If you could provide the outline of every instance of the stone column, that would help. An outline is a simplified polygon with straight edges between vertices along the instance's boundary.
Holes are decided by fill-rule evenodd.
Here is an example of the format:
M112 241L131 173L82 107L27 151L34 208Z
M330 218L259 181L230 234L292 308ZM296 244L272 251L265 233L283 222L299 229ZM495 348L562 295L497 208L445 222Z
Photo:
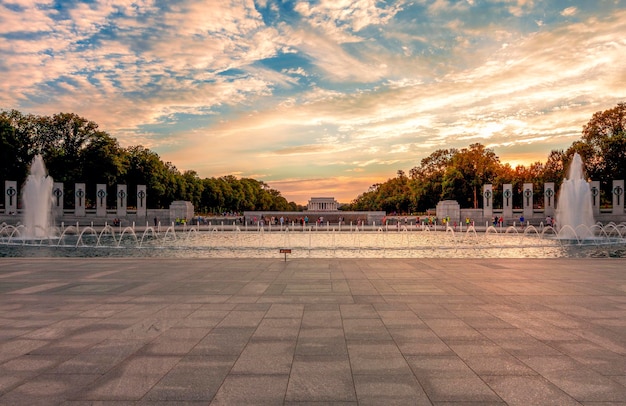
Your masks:
M146 185L137 185L137 216L138 218L142 218L146 217L147 212L146 205L147 194L146 191Z
M509 219L513 217L513 191L512 184L503 184L503 216L505 219Z
M86 213L85 203L86 191L85 183L75 183L75 216L80 217L85 217Z
M52 197L52 210L55 216L62 216L64 209L64 186L62 182L53 182Z
M532 218L534 213L533 208L533 183L524 183L523 188L523 215L526 221Z
M117 210L116 212L118 217L126 216L127 210L127 199L128 195L127 190L127 185L122 185L118 184L117 187L116 202Z
M554 182L548 182L544 184L544 215L547 216L554 217L555 211L555 186Z
M17 202L18 198L17 183L16 181L5 181L5 191L4 195L5 199L5 214L17 214Z
M483 217L490 220L493 216L493 184L487 184L483 186Z
M594 217L597 217L600 213L600 181L592 181L591 180L590 185L592 204L592 208Z
M96 191L96 217L106 217L107 203L107 184L97 184Z
M624 180L613 180L613 185L612 192L613 196L612 203L613 208L612 213L615 215L624 215Z

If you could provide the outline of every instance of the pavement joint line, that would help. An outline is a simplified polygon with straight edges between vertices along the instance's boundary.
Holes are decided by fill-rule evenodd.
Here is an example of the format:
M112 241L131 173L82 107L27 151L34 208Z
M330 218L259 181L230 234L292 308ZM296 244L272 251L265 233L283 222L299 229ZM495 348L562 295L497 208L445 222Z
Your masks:
M435 405L439 403L472 402L479 404L624 404L626 387L626 258L462 259L276 259L0 258L0 404L55 404L67 406L109 401L141 405L172 401L206 404L281 404L318 403Z

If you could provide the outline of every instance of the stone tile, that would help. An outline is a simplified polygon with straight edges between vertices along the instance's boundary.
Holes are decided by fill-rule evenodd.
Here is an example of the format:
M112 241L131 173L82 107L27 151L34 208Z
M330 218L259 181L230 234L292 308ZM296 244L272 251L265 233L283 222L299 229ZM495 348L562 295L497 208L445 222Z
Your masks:
M98 375L92 374L44 374L36 376L32 379L0 396L0 404L5 405L12 405L47 406L53 404L59 404L66 400L78 395L83 387L89 384L98 378Z
M266 311L232 311L225 317L224 317L217 327L222 328L256 328L264 316Z
M408 356L407 360L413 372L420 382L422 378L437 377L445 378L462 377L475 377L476 375L461 358L454 356Z
M207 402L213 399L234 364L236 357L232 356L215 356L211 357L197 356L184 357L145 395L144 399L151 402L162 401L178 402L201 401Z
M209 330L204 328L172 328L167 331L144 346L141 350L142 354L151 355L183 355L187 353L204 337L209 333Z
M31 352L48 344L51 341L43 340L35 340L16 338L18 339L0 342L0 363L16 358Z
M107 340L71 358L57 366L54 370L55 373L64 374L103 374L121 363L144 346L143 340Z
M432 404L421 386L413 375L396 375L377 374L373 375L354 375L354 382L359 405L364 406L371 405L375 406L380 405L422 405L429 406Z
M348 351L353 374L399 375L410 375L411 371L404 357L393 342L386 341L380 342L348 342Z
M451 348L429 329L418 328L414 329L410 328L406 329L391 329L389 330L397 346L403 355L407 356L414 355L453 355Z
M300 331L295 352L298 355L307 356L347 356L347 347L345 338L343 334L343 330L339 328L308 328Z
M491 402L499 402L501 399L484 381L477 376L473 375L459 376L440 376L434 375L417 379L432 402L473 402L480 404ZM542 404L540 403L527 403L527 405L532 404Z
M516 358L508 354L492 355L484 355L476 354L463 357L464 362L476 373L481 376L486 375L537 375L537 372Z
M488 376L482 378L507 404L512 406L541 405L549 406L554 405L580 405L580 403L543 378L536 376Z
M581 401L608 402L614 402L621 401L626 399L626 387L605 376L590 369L571 358L563 356L557 357L522 357L522 361L528 365L552 383L574 398Z
M443 341L452 340L479 340L483 338L482 334L480 332L473 328L463 321L459 319L448 319L426 319L425 322L429 328L431 328Z
M239 374L289 374L294 356L295 345L295 341L289 342L259 341L261 342L252 342L247 345L239 357L232 370L232 373Z
M228 405L283 405L287 383L289 379L288 375L229 375L224 381L214 399L210 404L211 406Z
M341 314L339 310L335 308L331 310L310 310L305 308L302 320L302 327L305 328L318 328L316 327L325 328L335 327L342 328L342 323Z
M295 342L299 335L301 321L300 319L284 318L265 318L260 324L253 335L251 340L286 340Z
M340 307L341 316L343 319L354 318L380 318L379 315L371 304L341 304Z
M356 401L356 395L349 363L347 359L343 360L338 360L333 357L305 357L297 356L294 361L289 378L289 382L285 399L288 402L298 402L302 401L317 402L333 402Z
M107 373L84 390L80 395L80 399L85 400L140 400L155 384L161 380L180 359L180 357L166 356L136 356L128 359L117 367Z
M387 329L380 319L346 319L343 323L344 333L347 340L374 340L378 341L383 340L391 340L392 338Z
M304 309L304 305L298 305L276 304L272 304L266 314L264 319L273 318L292 318L301 319L303 315Z
M624 404L626 381L626 293L616 287L625 286L624 260L417 259L322 259L294 258L286 263L275 259L131 259L127 258L69 259L0 258L0 277L6 289L0 288L0 404L129 405L205 405L212 401L233 404L257 403L296 405L419 404L446 406L537 404L581 404L592 406Z
M217 327L196 344L194 348L190 350L189 355L239 355L247 344L255 330L254 328L221 328Z
M422 327L426 327L426 325L413 311L409 310L390 310L386 311L378 310L378 313L386 327L391 328L401 328Z

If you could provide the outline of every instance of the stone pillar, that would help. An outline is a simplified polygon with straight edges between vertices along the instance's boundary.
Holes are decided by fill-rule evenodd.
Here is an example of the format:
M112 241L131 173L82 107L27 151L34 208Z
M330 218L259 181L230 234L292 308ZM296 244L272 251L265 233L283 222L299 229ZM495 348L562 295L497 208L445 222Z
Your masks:
M555 186L554 182L548 182L544 184L544 215L547 216L554 217L555 213Z
M85 203L86 191L85 183L75 183L75 216L80 217L85 217L86 213Z
M146 185L137 185L137 212L136 214L138 218L142 218L146 217L147 212L146 205L147 196L146 189Z
M107 184L97 184L96 191L96 217L106 217L107 203Z
M460 206L458 202L450 200L439 201L436 207L436 215L440 222L443 218L449 217L452 224L456 221L456 222L460 223L461 220L460 215Z
M523 215L526 221L532 218L534 213L533 208L533 183L524 183L523 188Z
M116 212L118 217L126 216L127 210L127 199L128 195L127 190L127 185L122 185L118 184L117 187L116 202L117 210Z
M493 184L487 184L483 186L483 217L489 219L493 218Z
M503 184L503 216L505 219L509 219L513 217L513 191L512 184Z
M64 213L64 186L62 182L53 182L52 197L52 211L55 216L62 216Z
M590 185L592 204L592 208L594 217L597 217L600 213L600 181L592 181L591 180Z
M5 191L4 195L5 199L5 214L17 214L17 202L18 198L17 183L16 181L5 181Z
M613 208L612 213L615 215L624 215L624 180L613 180L613 184L612 193L613 194L612 205Z

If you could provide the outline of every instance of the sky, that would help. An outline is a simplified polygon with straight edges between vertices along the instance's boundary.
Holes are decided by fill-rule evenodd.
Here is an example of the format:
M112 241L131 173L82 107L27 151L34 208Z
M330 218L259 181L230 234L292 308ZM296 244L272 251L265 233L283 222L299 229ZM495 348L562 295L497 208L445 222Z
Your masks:
M232 175L257 179L280 191L287 200L305 204L312 197L332 197L347 204L375 184L396 176L398 170L408 171L437 149L466 147L478 142L494 150L502 162L517 165L546 160L552 149L565 149L581 137L581 130L594 114L626 101L626 0L387 0L259 0L149 1L0 0L0 109L39 115L74 113L94 122L120 142L120 146L143 145L182 171L193 170L202 178Z

